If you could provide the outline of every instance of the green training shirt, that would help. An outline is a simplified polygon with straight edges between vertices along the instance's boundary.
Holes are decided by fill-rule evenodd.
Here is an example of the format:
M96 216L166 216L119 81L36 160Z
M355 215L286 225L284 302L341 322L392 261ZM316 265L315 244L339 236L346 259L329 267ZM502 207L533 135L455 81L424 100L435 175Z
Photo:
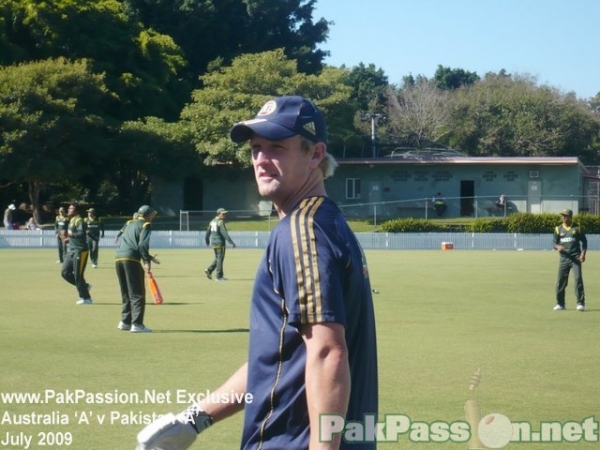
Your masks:
M553 242L556 245L561 245L565 248L565 252L561 252L561 256L578 256L582 250L587 250L587 239L584 233L578 225L574 223L569 227L562 224L556 227L554 231Z
M152 258L149 253L150 239L152 227L150 222L145 221L142 217L129 222L125 228L121 237L116 253L116 260L133 260L138 261L143 260L149 263Z
M87 237L87 225L84 220L81 216L78 215L71 218L69 222L68 229L69 234L68 239L67 250L71 252L79 252L88 250Z

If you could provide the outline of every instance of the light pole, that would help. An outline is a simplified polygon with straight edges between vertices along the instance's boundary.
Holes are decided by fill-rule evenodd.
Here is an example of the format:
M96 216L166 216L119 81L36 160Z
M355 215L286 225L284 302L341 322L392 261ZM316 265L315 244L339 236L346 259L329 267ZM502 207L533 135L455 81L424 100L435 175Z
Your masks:
M376 121L383 119L385 116L379 113L366 113L360 118L364 121L371 120L371 135L372 153L372 157L375 158L376 156Z

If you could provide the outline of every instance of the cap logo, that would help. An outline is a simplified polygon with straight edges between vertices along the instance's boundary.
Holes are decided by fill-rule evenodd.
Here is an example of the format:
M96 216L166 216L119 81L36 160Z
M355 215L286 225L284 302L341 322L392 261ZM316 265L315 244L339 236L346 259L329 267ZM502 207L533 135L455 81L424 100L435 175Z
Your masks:
M265 103L261 109L258 113L257 116L268 115L272 114L277 108L277 103L273 100L271 100L266 103Z
M316 135L316 130L315 123L313 122L309 122L305 124L304 123L303 128L306 130L312 135Z

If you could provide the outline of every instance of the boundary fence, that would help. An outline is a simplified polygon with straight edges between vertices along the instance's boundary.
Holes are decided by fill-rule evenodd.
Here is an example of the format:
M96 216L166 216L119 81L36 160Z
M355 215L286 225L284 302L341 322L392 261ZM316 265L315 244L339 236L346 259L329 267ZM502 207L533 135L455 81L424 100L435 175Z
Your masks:
M454 233L450 232L424 233L410 233L363 232L355 234L364 249L409 250L440 250L443 242L452 242L455 250L552 250L552 234L484 233ZM0 249L15 248L56 248L57 244L54 230L0 230ZM153 231L151 237L151 249L197 248L205 249L204 231ZM238 248L261 249L266 247L270 233L266 231L233 231L229 233ZM100 247L105 248L116 248L115 238L118 232L111 230L105 232L105 237L100 239ZM588 250L600 250L600 235L588 235Z

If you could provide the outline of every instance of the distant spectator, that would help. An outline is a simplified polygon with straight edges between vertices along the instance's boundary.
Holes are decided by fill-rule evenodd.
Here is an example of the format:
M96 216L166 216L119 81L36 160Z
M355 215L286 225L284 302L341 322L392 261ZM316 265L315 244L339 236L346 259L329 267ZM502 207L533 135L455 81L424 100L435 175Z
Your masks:
M26 229L29 230L39 230L41 229L39 225L33 216L26 222Z
M432 199L433 204L435 209L438 216L439 217L443 215L447 208L447 206L444 198L441 192L438 192Z
M497 201L496 205L498 209L503 209L507 206L507 202L506 197L504 194L502 194Z
M4 212L3 223L4 223L4 227L8 230L12 230L14 229L13 224L13 213L16 209L15 205L11 203L6 209Z

